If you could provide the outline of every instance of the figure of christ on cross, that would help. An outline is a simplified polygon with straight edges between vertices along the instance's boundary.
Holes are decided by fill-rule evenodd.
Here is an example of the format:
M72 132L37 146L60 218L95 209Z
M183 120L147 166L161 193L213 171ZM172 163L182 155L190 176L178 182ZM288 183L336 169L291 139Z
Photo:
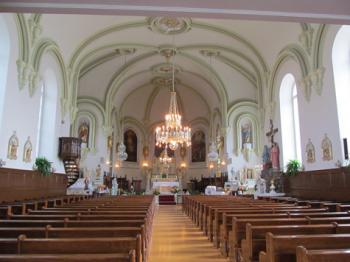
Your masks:
M274 128L272 119L270 119L270 129L268 133L266 133L266 137L267 135L270 139L271 143L270 154L272 166L273 169L278 169L280 168L279 159L279 148L277 143L275 142L274 141L274 135L278 132L278 128Z
M271 147L274 143L274 135L278 132L278 128L275 128L274 130L273 122L271 118L270 120L270 128L269 132L266 133L266 136L270 138L271 143Z

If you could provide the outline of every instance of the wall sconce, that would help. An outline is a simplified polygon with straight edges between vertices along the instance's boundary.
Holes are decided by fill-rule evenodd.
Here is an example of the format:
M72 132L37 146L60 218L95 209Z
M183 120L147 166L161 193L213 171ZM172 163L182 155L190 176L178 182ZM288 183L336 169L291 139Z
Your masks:
M148 168L149 166L148 162L146 161L145 160L142 164L143 169L144 168Z

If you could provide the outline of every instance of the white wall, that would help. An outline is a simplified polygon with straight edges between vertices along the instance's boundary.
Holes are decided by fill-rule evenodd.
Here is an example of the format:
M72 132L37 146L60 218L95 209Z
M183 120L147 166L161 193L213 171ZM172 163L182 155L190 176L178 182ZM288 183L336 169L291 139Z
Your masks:
M37 90L31 98L27 88L19 91L18 84L16 61L19 55L18 50L17 28L15 22L13 14L2 14L6 21L11 37L11 43L10 58L5 96L2 122L1 123L0 142L3 146L0 149L0 158L6 161L6 167L10 168L27 169L32 169L36 154L38 149L36 148L37 142L38 122L39 118L40 90ZM59 100L56 115L55 136L55 144L56 152L58 152L58 136L68 136L70 123L68 118L63 119L65 123L62 123L61 110ZM19 145L17 153L17 160L13 160L7 159L8 142L14 131L16 131L19 141ZM60 73L56 62L49 54L44 54L41 70L48 67L52 67L58 79L60 79ZM29 135L33 146L32 157L32 163L27 163L23 162L23 151L25 142ZM53 159L48 160L53 161L57 172L65 172L61 163L57 156ZM42 70L38 73L42 76Z

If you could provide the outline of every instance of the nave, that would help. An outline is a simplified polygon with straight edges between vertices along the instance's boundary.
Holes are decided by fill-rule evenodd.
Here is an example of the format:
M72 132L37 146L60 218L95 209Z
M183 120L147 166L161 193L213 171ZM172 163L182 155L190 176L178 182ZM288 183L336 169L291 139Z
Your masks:
M227 260L220 256L219 251L212 246L212 245L203 234L182 211L179 205L175 206L171 205L171 206L164 205L159 207L155 214L153 227L151 251L150 252L150 258L149 262L169 262L182 261L186 262L193 261L211 262L212 261L223 262Z

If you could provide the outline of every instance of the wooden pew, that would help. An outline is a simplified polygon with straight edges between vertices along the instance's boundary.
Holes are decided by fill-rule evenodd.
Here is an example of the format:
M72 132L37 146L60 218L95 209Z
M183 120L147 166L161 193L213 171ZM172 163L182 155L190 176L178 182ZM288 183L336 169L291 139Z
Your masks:
M267 212L261 213L252 213L254 214L246 213L238 213L234 214L230 213L229 214L225 213L223 215L223 219L222 223L217 225L219 228L213 231L214 246L218 247L222 247L227 245L228 234L229 230L232 226L231 222L233 217L242 218L286 218L311 217L309 218L316 217L333 217L346 216L350 216L350 214L346 212L320 212L324 209L305 209L299 210L291 209L292 213L288 210L280 209L275 209L272 214ZM221 248L222 252L224 252L225 248Z
M275 262L287 262L296 260L296 246L303 246L309 249L339 249L348 248L350 245L350 234L336 234L314 235L275 235L271 233L266 233L266 254L259 254L259 258L260 262L264 261Z
M54 262L135 262L135 250L130 250L129 254L118 253L116 254L87 254L89 255L83 254L50 254L40 255L36 254L4 255L0 255L0 262L47 262L47 261Z
M232 223L232 229L230 232L228 242L228 255L231 261L238 261L238 252L241 247L241 240L245 239L246 231L245 233L246 224L250 223L252 225L306 225L309 223L307 218L285 218L259 219L253 218L238 219L234 217Z
M335 234L337 230L337 224L333 223L334 224L308 225L288 225L276 226L272 225L264 226L252 226L249 222L246 226L246 234L245 238L241 242L241 253L238 249L238 257L242 257L244 261L254 261L258 260L259 252L262 251L266 251L266 233L270 232L276 235L289 235L322 234ZM350 225L346 228L350 231Z
M350 261L350 249L329 249L313 250L309 250L302 246L298 246L296 249L296 254L297 262L341 262Z
M24 235L20 235L17 239L0 239L0 252L3 254L94 254L98 253L102 254L113 253L129 253L131 249L136 251L135 257L137 262L142 262L142 249L141 237L139 234L135 237L114 237L92 238L28 238Z

